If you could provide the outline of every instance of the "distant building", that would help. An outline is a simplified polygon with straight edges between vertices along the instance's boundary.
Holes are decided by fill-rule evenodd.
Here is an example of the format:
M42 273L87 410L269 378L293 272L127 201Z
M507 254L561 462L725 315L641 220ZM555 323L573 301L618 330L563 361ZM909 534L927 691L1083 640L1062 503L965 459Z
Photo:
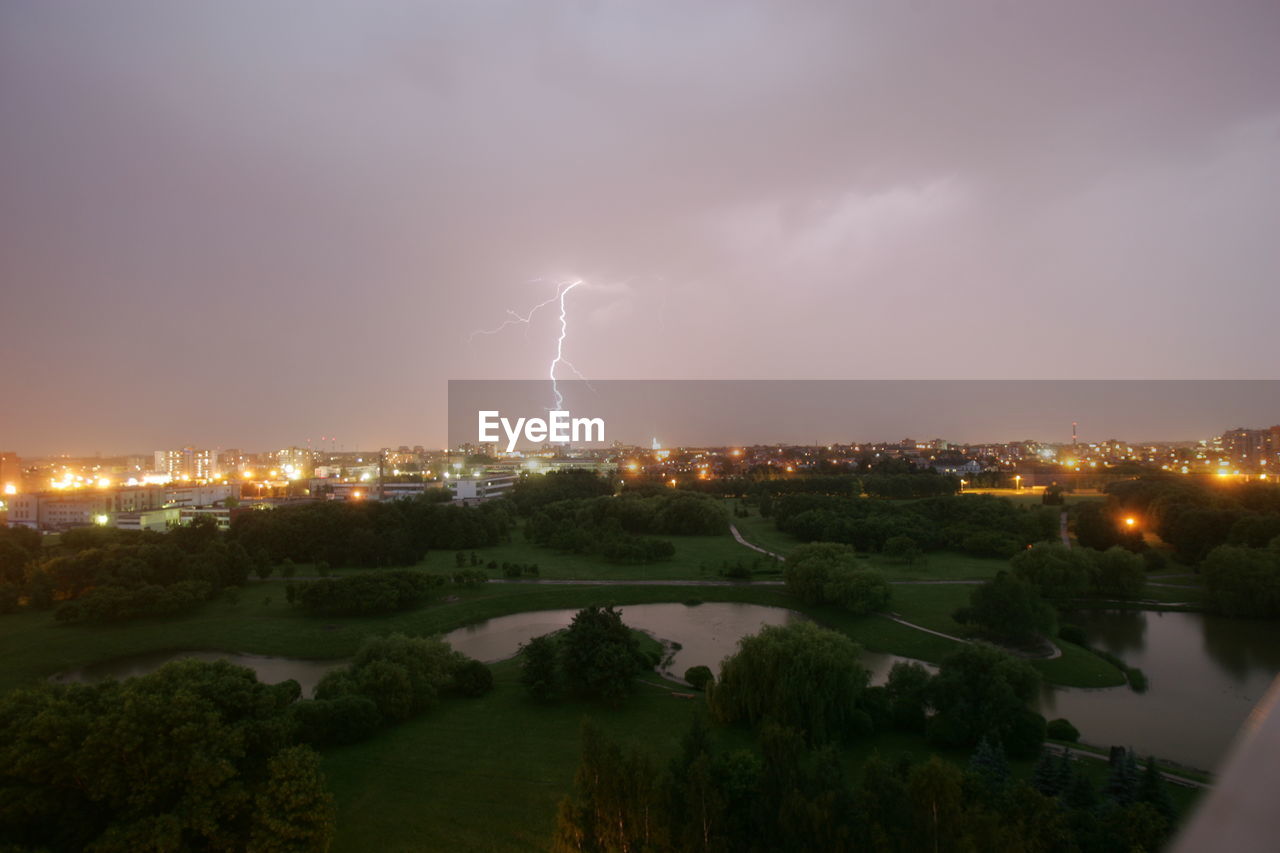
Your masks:
M38 530L64 530L96 524L107 524L111 520L111 496L98 493L74 494L33 494L16 495L9 500L8 526L20 526Z
M180 450L157 450L154 455L154 471L167 475L175 480L205 480L214 478L216 463L214 451L203 450L188 446Z
M939 474L961 476L968 476L980 473L984 468L977 460L956 460L954 461L938 461L932 464L933 470Z
M163 532L173 525L179 523L181 510L176 507L146 510L137 512L120 512L115 517L114 524L118 529L133 530L147 530Z
M466 477L446 481L446 485L453 494L453 500L461 502L476 502L488 500L509 495L514 486L517 478L513 473L496 473L479 477Z

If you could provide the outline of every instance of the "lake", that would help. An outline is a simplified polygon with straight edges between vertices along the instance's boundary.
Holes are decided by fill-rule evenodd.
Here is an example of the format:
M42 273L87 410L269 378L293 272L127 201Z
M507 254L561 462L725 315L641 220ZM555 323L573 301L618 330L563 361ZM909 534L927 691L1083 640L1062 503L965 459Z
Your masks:
M1117 655L1128 664L1142 669L1150 682L1147 692L1139 694L1126 687L1096 690L1044 687L1038 708L1047 718L1066 717L1082 732L1082 740L1102 746L1126 746L1201 769L1212 770L1223 760L1239 728L1280 671L1280 623L1255 620L1240 620L1200 613L1142 611L1085 611L1070 615L1067 620L1084 628L1092 645Z

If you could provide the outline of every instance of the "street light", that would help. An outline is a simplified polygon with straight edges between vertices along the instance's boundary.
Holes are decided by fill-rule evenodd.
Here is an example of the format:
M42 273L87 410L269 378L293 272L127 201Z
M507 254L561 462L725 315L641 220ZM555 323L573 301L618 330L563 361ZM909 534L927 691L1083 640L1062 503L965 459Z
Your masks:
M1022 478L1020 475L1015 475L1015 491L1020 490L1020 482Z

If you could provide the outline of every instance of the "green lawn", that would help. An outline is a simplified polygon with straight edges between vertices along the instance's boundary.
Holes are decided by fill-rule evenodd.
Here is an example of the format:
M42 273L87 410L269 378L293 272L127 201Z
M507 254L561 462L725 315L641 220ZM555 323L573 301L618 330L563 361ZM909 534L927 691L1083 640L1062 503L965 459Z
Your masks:
M530 700L518 682L518 669L512 661L494 665L495 691L482 699L450 701L429 715L386 731L370 741L326 753L323 765L337 800L339 832L335 850L417 851L422 850L546 850L552 832L557 801L570 790L579 755L579 733L583 719L590 717L614 738L643 748L663 763L674 755L701 701L674 697L675 684L660 688L641 684L623 708L615 710L577 701L542 706ZM745 732L717 729L718 738L735 746L743 741Z

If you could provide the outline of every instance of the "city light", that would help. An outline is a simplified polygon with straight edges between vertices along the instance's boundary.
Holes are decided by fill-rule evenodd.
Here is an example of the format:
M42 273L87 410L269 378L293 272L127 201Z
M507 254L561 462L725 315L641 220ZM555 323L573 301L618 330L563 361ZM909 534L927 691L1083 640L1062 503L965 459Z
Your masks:
M3 490L5 495L13 495L17 494L17 487L12 483L6 483Z
M1125 525L1130 528L1133 528L1136 524L1136 519L1133 517L1126 517L1124 520Z
M106 526L109 521L109 516L104 514L99 514L94 516L94 521L96 525L102 526Z

